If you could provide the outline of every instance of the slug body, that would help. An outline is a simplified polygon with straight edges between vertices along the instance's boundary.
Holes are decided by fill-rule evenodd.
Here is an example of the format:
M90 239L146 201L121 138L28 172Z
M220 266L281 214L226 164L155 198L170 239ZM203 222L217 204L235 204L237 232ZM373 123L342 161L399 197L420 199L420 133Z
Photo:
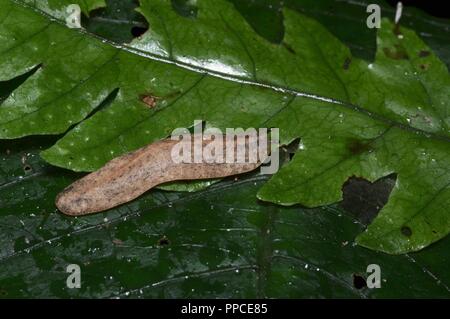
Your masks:
M204 161L200 163L177 163L172 160L171 153L173 148L179 141L167 139L150 144L137 150L114 159L98 170L85 176L68 187L57 196L56 201L57 208L66 215L79 216L104 211L128 202L138 197L150 189L160 184L172 181L218 178L249 172L261 165L261 161L254 163L208 163ZM202 141L203 147L212 141ZM252 142L246 142L247 149Z

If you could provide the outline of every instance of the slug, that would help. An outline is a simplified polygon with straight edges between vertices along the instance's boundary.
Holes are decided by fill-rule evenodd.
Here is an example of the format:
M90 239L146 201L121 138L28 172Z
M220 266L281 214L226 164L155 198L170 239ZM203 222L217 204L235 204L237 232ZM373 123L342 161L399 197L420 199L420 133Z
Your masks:
M114 159L98 170L76 181L61 192L56 199L56 206L62 213L72 216L86 215L107 210L135 199L147 191L160 184L173 181L220 178L252 171L261 165L266 158L258 158L255 162L248 161L249 155L248 151L257 147L258 139L245 139L245 162L235 161L231 163L220 163L208 161L202 158L200 162L190 161L177 163L172 156L172 150L181 141L166 139L148 145L137 150ZM200 137L199 143L203 149L213 140L206 140ZM226 137L223 137L222 152L226 153ZM192 146L197 137L193 134L190 140ZM237 145L234 145L234 155L236 155ZM195 158L193 153L191 158Z

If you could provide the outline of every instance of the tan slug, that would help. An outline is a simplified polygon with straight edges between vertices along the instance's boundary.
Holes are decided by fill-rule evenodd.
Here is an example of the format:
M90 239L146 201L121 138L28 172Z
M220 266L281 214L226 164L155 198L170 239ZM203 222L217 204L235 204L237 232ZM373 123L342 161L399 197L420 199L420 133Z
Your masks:
M73 216L79 216L104 211L133 200L152 188L163 183L180 180L190 180L218 178L249 172L259 167L262 162L258 159L252 163L248 162L249 154L248 150L257 147L258 140L245 139L245 162L223 163L208 163L203 159L197 163L193 162L194 152L190 152L192 161L177 163L173 160L172 150L180 141L167 139L150 144L135 151L121 156L114 159L98 170L89 174L70 185L56 197L56 207L65 214ZM200 138L199 143L203 149L212 141ZM223 153L226 154L226 137L223 137ZM190 142L193 147L196 135L192 135ZM237 148L234 144L234 158L236 159Z

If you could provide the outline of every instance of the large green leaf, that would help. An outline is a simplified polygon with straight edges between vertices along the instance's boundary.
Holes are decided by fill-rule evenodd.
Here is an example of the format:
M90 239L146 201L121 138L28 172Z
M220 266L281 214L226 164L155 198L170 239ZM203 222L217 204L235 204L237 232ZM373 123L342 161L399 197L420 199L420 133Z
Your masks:
M395 172L397 183L388 204L358 242L364 246L392 253L418 250L446 235L450 229L450 222L446 209L449 203L448 143L449 123L447 99L450 93L450 78L446 67L411 30L395 27L385 18L377 38L378 47L375 62L371 63L352 57L350 51L317 22L288 9L283 10L285 34L281 45L275 45L258 36L230 3L221 0L199 1L194 16L180 16L167 0L142 1L140 9L152 28L133 44L134 49L115 46L82 33L70 30L17 2L2 0L3 14L1 30L3 59L0 65L0 79L6 80L41 65L35 73L5 101L0 109L0 138L15 138L32 134L58 134L86 118L107 96L119 90L112 104L81 123L42 155L49 163L79 171L94 170L116 156L166 136L176 127L189 127L195 119L205 120L208 125L218 127L280 127L281 143L287 144L299 136L302 140L302 147L293 160L269 181L259 192L260 199L286 205L298 203L311 207L333 203L342 199L341 185L353 174L372 181ZM161 98L156 107L150 109L139 99L145 93Z
M70 218L55 212L53 197L61 189L79 176L46 164L39 158L38 151L49 146L55 139L31 138L16 142L1 141L1 147L8 150L8 155L3 154L0 163L1 177L0 196L2 203L0 210L0 297L128 297L187 298L224 297L243 298L260 297L279 298L344 297L349 298L450 297L448 264L450 260L449 237L419 253L394 256L372 251L355 245L352 239L365 227L356 218L335 206L313 209L267 205L256 200L256 193L266 177L249 176L240 181L228 180L199 193L176 193L155 191L126 206L105 213L78 218ZM367 278L366 268L370 264L378 264L381 268L382 285L380 289L355 288L355 278ZM81 289L67 289L66 284L66 266L74 263L81 266ZM28 169L25 173L22 159L25 154Z
M0 141L0 233L3 241L0 250L0 296L45 297L83 296L88 297L128 296L151 297L368 297L450 297L450 280L447 265L450 260L448 238L418 253L399 256L390 256L366 250L352 244L352 238L365 227L349 214L333 206L316 209L289 208L270 206L255 201L255 194L265 178L254 176L244 177L241 182L224 181L208 190L195 194L154 192L128 205L104 214L75 219L68 218L55 212L53 201L59 191L80 175L49 166L39 159L38 152L52 145L56 139L35 137L16 141ZM356 289L352 287L354 274L365 276L366 265L373 263L381 265L383 281L381 289ZM68 290L65 285L66 276L65 267L70 263L79 263L82 268L82 290ZM8 84L7 90L20 84L23 78ZM345 26L345 15L340 18Z

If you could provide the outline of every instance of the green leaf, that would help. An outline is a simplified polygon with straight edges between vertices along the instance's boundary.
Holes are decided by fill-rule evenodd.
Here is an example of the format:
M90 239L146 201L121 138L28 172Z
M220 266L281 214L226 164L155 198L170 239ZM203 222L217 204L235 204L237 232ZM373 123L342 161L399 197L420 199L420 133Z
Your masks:
M190 181L182 182L174 182L163 184L157 187L160 189L168 191L180 191L195 192L207 188L212 185L218 182L220 180L215 179L211 180Z
M148 25L144 17L135 10L138 5L138 1L124 1L110 0L104 10L98 10L87 19L83 19L82 22L83 26L90 32L102 37L112 40L118 43L127 43L133 40L136 33L138 34L148 28Z
M115 295L138 297L246 297L259 296L282 297L326 297L330 296L363 297L449 297L449 237L420 252L401 256L389 256L369 251L352 245L352 238L365 227L348 214L333 206L313 209L304 209L297 207L268 207L253 200L262 181L254 177L230 185L218 184L221 188L195 194L181 194L157 192L108 213L77 219L68 218L55 212L53 202L57 193L80 175L46 165L39 159L38 152L53 145L55 138L32 137L15 141L0 141L0 236L2 243L0 250L0 297L106 297ZM326 11L326 1L321 11L314 7L322 2L315 1L301 9L309 14L323 13L325 25L334 31L354 23L357 11L365 19L365 7L358 11L359 4L339 2L343 6L336 17ZM370 262L382 265L382 289L353 289L353 275L367 276L365 269ZM82 288L68 290L65 286L67 275L65 269L69 263L79 263L82 269ZM278 255L272 262L262 263L264 272L256 265L256 274L246 268L236 273L236 267L254 262L257 256ZM271 240L263 240L264 228L259 226L270 211L275 215L271 233L275 234ZM230 228L244 225L246 216L258 216L250 218L257 233L253 237L246 232L235 231ZM0 83L0 96L18 85L27 77ZM237 260L230 269L215 267L223 257L222 266ZM165 234L170 246L156 247ZM265 241L264 245L247 244L245 238L253 238L257 243ZM249 262L235 258L243 249ZM438 21L433 18L428 26L434 27ZM435 39L435 32L425 29L431 34L428 39ZM137 244L133 247L126 247L126 243ZM119 213L124 219L114 219ZM289 261L279 255L292 257ZM380 205L377 199L372 206ZM437 49L445 48L444 42ZM366 52L358 47L357 52ZM276 244L270 249L271 242Z
M230 3L221 0L199 1L192 15L180 16L167 0L141 1L140 12L149 20L150 30L128 47L113 45L78 31L70 30L17 2L0 0L0 4L8 9L0 19L0 53L0 80L7 80L36 68L35 73L4 102L0 109L0 138L15 138L33 134L59 134L80 123L41 156L50 163L77 171L94 171L112 158L169 135L173 128L190 126L198 118L215 127L279 127L282 145L301 137L301 148L292 161L263 186L257 195L260 199L284 205L302 204L309 207L331 204L342 199L341 185L353 174L373 181L393 173L397 173L397 181L388 203L369 227L357 240L360 245L390 253L401 253L418 250L447 235L450 230L450 222L446 209L450 203L448 162L449 148L449 122L447 99L450 93L450 79L446 66L413 31L403 27L397 28L385 18L377 37L377 55L373 63L352 57L349 49L314 20L291 10L283 9L285 36L281 44L274 44L258 36ZM141 100L142 94L159 97L156 107L149 109ZM118 94L109 106L95 113L97 106L118 89Z
M56 213L53 202L55 194L80 176L48 165L38 156L39 150L50 146L55 138L33 137L16 141L0 141L2 153L0 157L0 240L0 298L66 298L71 297L88 298L263 298L332 298L437 298L450 297L448 264L450 260L449 237L419 253L394 256L365 249L354 244L352 239L365 227L356 218L335 206L310 209L267 205L256 200L256 193L266 178L261 176L252 176L236 182L232 180L213 185L207 190L197 193L152 192L133 202L105 213L78 218L72 218ZM370 264L378 264L381 268L381 289L354 288L354 278L367 278L366 268ZM78 264L81 268L81 289L68 289L66 285L68 264ZM24 171L24 162L32 168Z

